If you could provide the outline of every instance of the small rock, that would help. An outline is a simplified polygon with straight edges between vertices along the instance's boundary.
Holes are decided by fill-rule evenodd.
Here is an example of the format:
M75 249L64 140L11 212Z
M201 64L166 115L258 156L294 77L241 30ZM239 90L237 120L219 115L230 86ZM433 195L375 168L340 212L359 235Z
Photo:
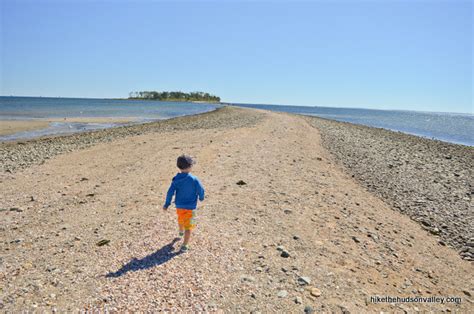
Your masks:
M302 298L300 296L296 296L294 300L295 303L298 304L302 304Z
M360 239L355 236L350 237L355 241L353 242L360 243Z
M310 314L314 313L314 309L310 306L305 306L304 311L304 313L309 314Z
M280 256L284 258L286 258L290 257L290 253L288 251L284 250L282 251Z
M431 223L427 220L421 220L420 222L425 226L429 227L430 225L431 227Z
M308 277L302 276L298 278L298 283L301 285L309 285L311 283L311 279Z
M111 241L107 239L104 239L96 243L97 246L102 246L107 244Z
M11 209L10 207L10 211L22 212L24 211L20 208L16 207L12 207Z
M247 275L242 275L241 277L241 281L246 282L254 282L255 280L255 278L251 276Z
M473 295L467 290L462 290L463 293L467 296L471 297Z
M241 180L239 180L236 184L240 186L248 184L244 181L242 180Z
M290 209L284 209L284 213L287 214L291 214L292 212L292 210Z
M294 240L298 240L301 238L297 235L294 235L293 238Z
M317 288L312 288L310 292L311 295L317 297L321 296L321 291Z
M278 297L283 298L287 297L288 293L286 290L280 290L277 294Z
M79 180L81 181L85 181L90 180L88 178L84 177Z

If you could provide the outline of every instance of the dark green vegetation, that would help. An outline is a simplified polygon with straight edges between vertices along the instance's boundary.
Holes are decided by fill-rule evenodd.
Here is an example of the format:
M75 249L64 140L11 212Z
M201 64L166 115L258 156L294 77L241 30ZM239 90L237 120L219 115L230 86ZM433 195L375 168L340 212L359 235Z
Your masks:
M194 92L186 93L179 91L169 92L165 91L161 92L153 91L141 91L137 92L129 92L129 99L159 100L160 101L197 101L216 102L220 102L220 97L208 93L200 92Z

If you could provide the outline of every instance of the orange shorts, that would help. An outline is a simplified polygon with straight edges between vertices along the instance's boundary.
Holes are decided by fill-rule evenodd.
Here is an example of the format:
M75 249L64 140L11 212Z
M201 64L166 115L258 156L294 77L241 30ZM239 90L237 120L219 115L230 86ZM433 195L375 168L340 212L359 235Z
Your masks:
M183 227L184 227L185 230L193 230L196 224L196 210L185 209L181 209L177 208L176 210L178 217L178 224Z

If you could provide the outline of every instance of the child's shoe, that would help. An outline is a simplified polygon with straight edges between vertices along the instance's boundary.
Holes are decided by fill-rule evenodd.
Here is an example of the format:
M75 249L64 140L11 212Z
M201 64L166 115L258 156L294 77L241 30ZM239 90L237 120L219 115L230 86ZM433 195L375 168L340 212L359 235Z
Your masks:
M182 238L184 235L184 231L179 231L179 238Z
M189 245L182 245L180 249L180 253L184 253L189 251Z

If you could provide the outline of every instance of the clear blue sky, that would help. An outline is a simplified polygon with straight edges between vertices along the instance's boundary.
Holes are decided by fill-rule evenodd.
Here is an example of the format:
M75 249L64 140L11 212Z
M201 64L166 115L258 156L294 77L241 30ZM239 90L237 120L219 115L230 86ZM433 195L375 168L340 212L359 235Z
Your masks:
M376 1L268 1L264 2L240 1L189 2L135 1L21 1L1 0L1 95L30 95L80 97L126 97L131 90L161 90L204 91L220 95L224 101L253 103L424 110L432 111L473 112L472 1Z

